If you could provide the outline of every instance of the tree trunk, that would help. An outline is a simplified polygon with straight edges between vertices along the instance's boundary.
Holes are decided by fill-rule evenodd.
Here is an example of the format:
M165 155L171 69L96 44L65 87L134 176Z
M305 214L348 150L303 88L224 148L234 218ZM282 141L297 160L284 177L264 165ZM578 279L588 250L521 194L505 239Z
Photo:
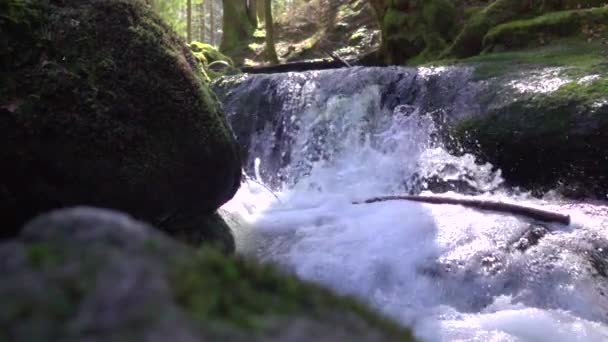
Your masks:
M381 47L380 52L386 64L403 64L415 57L420 60L435 59L448 47L449 38L457 28L456 10L452 0L426 0L422 1L406 0L397 1L377 0L368 0L375 11L381 31Z
M205 28L206 24L205 17L205 9L204 2L200 4L199 3L200 19L200 34L199 32L201 42L205 42Z
M257 4L259 2L263 2L266 0L249 0L248 3L248 14L250 22L253 24L256 29L258 26Z
M267 60L273 64L278 64L279 62L276 51L274 39L274 24L272 14L272 0L264 0L265 4L265 13L266 43L266 52L265 50Z
M249 12L248 0L223 0L223 35L220 47L221 52L233 58L236 64L240 64L244 58L245 52L256 28L250 19Z
M214 4L215 0L209 0L209 5L210 25L210 43L211 45L215 45L216 39L216 30L215 19Z
M377 19L381 24L381 21L384 17L386 10L387 5L384 0L369 0L368 2L370 3L376 14Z
M187 0L187 41L189 44L192 40L192 0Z
M260 23L265 20L265 0L257 0L256 3L256 10L259 23Z

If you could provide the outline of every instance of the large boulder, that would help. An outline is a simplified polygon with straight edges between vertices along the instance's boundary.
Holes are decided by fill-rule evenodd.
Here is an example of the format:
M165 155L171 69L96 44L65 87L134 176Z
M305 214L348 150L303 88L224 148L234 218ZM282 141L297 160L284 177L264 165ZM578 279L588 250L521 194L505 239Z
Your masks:
M28 223L18 239L0 245L0 302L0 340L7 341L244 341L414 341L411 333L366 308L352 299L335 296L325 289L281 274L271 267L263 266L237 258L225 256L211 249L194 250L164 236L147 225L116 212L87 208L54 211Z
M456 123L452 129L453 135L466 152L472 152L501 169L505 180L512 185L521 186L540 195L549 190L558 190L571 197L589 197L605 199L608 193L608 78L608 67L605 56L606 51L601 41L589 43L566 41L558 45L515 53L493 54L477 60L479 76L486 78L480 81L483 89L477 96L481 110L477 114L468 116Z
M176 216L195 223L231 198L240 184L240 159L236 143L214 94L208 89L189 49L174 32L157 17L141 0L22 0L0 2L0 64L2 79L0 83L0 156L2 163L0 170L0 238L13 237L27 219L48 209L78 205L87 205L118 209L167 229Z

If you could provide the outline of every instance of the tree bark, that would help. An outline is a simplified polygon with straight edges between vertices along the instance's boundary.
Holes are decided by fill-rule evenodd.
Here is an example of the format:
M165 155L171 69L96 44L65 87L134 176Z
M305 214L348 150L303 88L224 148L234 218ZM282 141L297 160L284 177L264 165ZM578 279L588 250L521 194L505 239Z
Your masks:
M187 0L187 41L189 44L192 40L192 0Z
M264 21L265 21L265 1L263 0L257 0L256 3L256 9L258 20L260 23Z
M250 41L256 28L249 17L249 11L248 0L223 0L224 17L223 24L223 37L220 47L220 51L226 55L230 56L238 64L242 63L243 57Z
M265 20L266 36L265 40L266 44L266 52L265 50L267 60L273 64L278 64L279 62L278 57L276 51L274 39L274 24L272 14L272 0L264 0L265 4Z
M205 28L206 24L205 17L205 11L204 2L199 4L200 18L200 32L199 30L200 40L201 42L205 42Z
M259 2L263 2L266 0L248 0L248 3L247 10L250 22L254 25L255 28L259 27L258 26L257 3Z
M434 204L444 204L459 205L479 209L513 214L526 217L540 221L562 223L560 224L569 225L571 221L569 215L524 206L515 204L476 199L455 198L438 196L427 196L408 195L404 196L386 196L373 198L360 202L353 202L353 204L367 204L379 202L401 200L411 201Z
M209 2L209 6L210 26L210 43L211 45L215 45L216 41L216 30L215 19L214 4L215 0L208 0Z

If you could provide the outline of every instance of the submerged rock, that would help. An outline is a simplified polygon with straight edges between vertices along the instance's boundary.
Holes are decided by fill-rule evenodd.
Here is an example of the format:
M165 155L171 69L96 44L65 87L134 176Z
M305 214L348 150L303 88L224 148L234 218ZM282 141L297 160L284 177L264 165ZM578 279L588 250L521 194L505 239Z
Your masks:
M0 314L0 340L20 340L105 341L109 340L184 341L219 340L226 341L338 341L414 341L410 332L377 315L351 299L338 297L324 289L281 274L270 267L257 265L241 259L228 257L209 249L195 251L164 236L147 225L118 212L83 207L52 212L28 223L17 240L0 245L0 272L4 275L0 285L0 301L4 304Z
M0 216L3 226L0 230L0 238L14 236L26 220L49 209L78 205L88 205L118 209L170 230L163 222L174 216L202 217L210 214L233 196L240 183L240 160L237 145L213 93L208 89L189 49L174 32L139 0L105 0L29 1L3 2L7 15L0 18L2 75L0 86L0 158L3 164L0 174Z

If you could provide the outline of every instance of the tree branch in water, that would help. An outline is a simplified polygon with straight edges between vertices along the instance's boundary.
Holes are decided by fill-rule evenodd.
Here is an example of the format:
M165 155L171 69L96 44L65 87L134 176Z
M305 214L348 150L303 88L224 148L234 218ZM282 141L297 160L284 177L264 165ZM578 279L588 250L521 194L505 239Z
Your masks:
M565 225L569 225L571 220L569 215L559 213L515 204L486 200L477 199L457 198L438 196L429 196L405 195L403 196L385 196L372 198L361 202L353 202L353 204L366 204L389 201L402 200L434 204L443 204L460 205L477 209L514 214L545 222L557 222Z

